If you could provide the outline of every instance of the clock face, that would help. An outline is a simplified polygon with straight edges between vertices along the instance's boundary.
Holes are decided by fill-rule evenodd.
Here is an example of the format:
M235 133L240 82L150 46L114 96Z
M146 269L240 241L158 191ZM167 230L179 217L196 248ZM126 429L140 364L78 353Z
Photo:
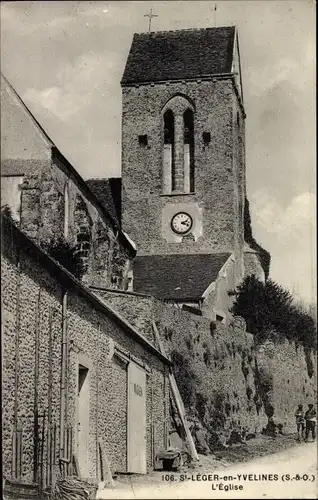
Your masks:
M178 234L184 234L190 231L192 227L193 223L193 221L190 215L184 212L180 212L176 214L172 217L171 223L171 227L174 232Z

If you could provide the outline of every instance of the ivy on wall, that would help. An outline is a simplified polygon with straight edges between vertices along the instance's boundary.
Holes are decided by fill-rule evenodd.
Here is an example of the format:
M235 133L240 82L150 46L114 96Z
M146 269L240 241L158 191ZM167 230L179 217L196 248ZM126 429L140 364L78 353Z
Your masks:
M49 244L44 245L45 251L62 266L78 279L81 279L85 271L82 260L79 254L80 253L76 253L76 247L72 247L68 242L61 238L56 240L52 240Z
M253 237L251 223L251 219L249 207L249 202L247 198L245 198L244 215L244 241L254 250L259 253L261 264L264 270L265 275L265 279L267 279L269 275L270 266L270 262L271 258L270 253L260 246Z

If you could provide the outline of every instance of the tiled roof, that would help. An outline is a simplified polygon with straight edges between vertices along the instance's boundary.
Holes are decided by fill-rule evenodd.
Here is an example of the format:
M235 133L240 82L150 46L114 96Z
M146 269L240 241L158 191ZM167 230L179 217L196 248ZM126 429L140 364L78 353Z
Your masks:
M122 85L136 83L197 78L217 74L230 73L232 66L235 26L213 28L143 33L134 35L122 80Z
M101 204L111 215L114 219L119 225L120 215L120 206L121 202L120 195L120 187L118 189L118 184L120 185L120 179L115 178L109 179L103 178L105 179L88 179L86 182L89 188L93 193ZM119 182L113 182L118 180Z
M216 280L218 273L229 257L231 253L218 253L214 254L163 255L145 256L137 256L133 262L133 285L134 291L141 293L146 293L160 299L189 300L199 300L205 291L212 282Z

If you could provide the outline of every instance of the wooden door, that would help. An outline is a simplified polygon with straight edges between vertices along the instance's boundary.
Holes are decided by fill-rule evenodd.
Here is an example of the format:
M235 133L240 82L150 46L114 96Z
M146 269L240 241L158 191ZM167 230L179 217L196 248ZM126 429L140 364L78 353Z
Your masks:
M147 474L146 457L146 375L145 371L133 362L129 362L127 372L128 386L127 439L127 472Z

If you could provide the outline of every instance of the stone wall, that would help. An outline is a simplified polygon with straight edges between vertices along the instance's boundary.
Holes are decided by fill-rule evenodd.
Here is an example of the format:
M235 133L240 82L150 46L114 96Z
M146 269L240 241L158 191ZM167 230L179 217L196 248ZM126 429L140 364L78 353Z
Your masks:
M21 478L33 481L34 467L35 427L37 422L41 442L41 430L44 424L45 433L49 425L56 425L57 436L54 473L58 471L61 379L62 325L62 297L67 291L67 308L65 313L67 328L67 358L65 428L69 426L73 431L73 449L76 454L78 444L77 433L77 380L79 363L89 369L89 404L88 463L86 473L90 478L96 476L97 438L102 440L112 471L126 472L126 417L127 397L126 366L121 364L115 356L118 350L128 359L147 367L147 469L153 466L153 452L164 447L164 424L168 410L167 364L148 347L143 340L139 340L119 318L62 270L58 267L15 228L9 226L5 230L2 241L2 325L3 346L2 351L3 367L2 372L3 430L3 467L5 477L11 477L13 453L12 443L14 432L22 428L22 465ZM43 461L45 467L47 450L45 441L43 452Z
M64 237L74 249L74 253L78 253L82 261L85 273L83 279L89 283L97 282L116 288L126 287L128 264L134 252L128 241L123 242L123 238L118 237L118 231L108 216L101 212L93 195L85 191L81 185L70 175L57 159L55 163L45 162L26 163L22 165L23 171L22 181L18 186L6 183L7 188L17 189L17 195L6 193L7 200L14 199L14 214L18 213L21 225L21 229L41 245L47 247L52 242ZM67 212L67 234L65 234L65 220ZM17 197L19 197L19 206L17 210Z
M261 264L259 254L258 254L254 251L251 249L244 251L244 277L254 275L257 279L263 283L265 283L265 273L263 268Z
M293 416L298 404L302 404L306 410L309 403L316 405L317 401L317 359L316 355L312 352L305 351L301 345L285 340L281 340L274 343L271 341L266 341L264 345L258 346L257 351L257 366L259 374L258 378L263 389L263 397L265 410L270 414L273 408L274 412L274 420L283 425L286 432L291 432L295 431L295 422Z
M305 353L302 347L286 341L274 344L267 341L263 346L255 344L253 336L237 325L236 319L227 325L198 316L146 296L139 294L102 290L93 290L116 308L150 340L154 335L150 324L155 321L165 348L175 362L175 375L185 402L189 419L201 423L210 436L210 446L214 446L215 431L227 438L233 429L244 428L250 433L261 432L266 426L270 417L269 404L274 409L274 422L283 425L283 432L295 432L294 410L298 403L316 402L316 381L317 365L314 353Z
M244 147L244 117L240 113L240 126L237 125L237 113L240 112L231 80L222 79L213 79L213 81L173 82L123 88L123 104L122 127L123 142L122 161L122 221L124 231L131 235L137 246L139 255L143 254L242 251L243 239L243 213L245 182L245 165L244 150L239 154L239 149ZM185 96L193 105L195 112L194 122L195 194L164 195L162 178L163 134L162 111L166 103L176 95ZM203 229L202 236L194 240L186 239L179 243L168 243L164 236L164 226L170 227L170 220L163 220L167 205L178 211L180 206L191 209L201 209ZM147 135L149 144L145 147L139 146L138 135ZM203 132L210 132L212 141L206 145L202 139ZM242 272L242 261L237 272ZM243 145L238 144L239 137Z

